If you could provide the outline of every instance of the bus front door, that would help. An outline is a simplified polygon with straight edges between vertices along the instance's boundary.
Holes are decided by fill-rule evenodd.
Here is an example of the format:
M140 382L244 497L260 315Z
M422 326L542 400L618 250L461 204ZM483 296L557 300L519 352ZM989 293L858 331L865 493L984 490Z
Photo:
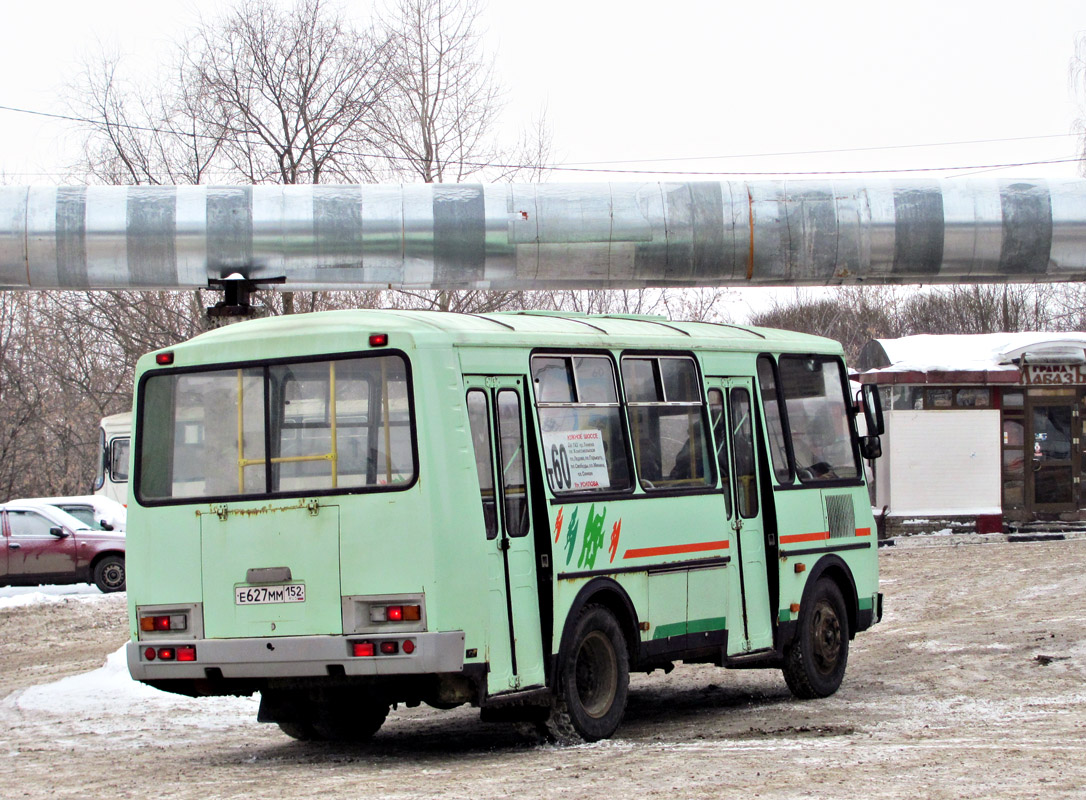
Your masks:
M759 476L753 407L754 400L753 381L747 378L709 378L709 401L723 489L731 494L729 523L735 532L736 551L733 558L738 567L739 581L732 581L730 594L728 655L742 654L772 647L773 640L763 512L760 506ZM737 614L742 618L742 627L732 623Z
M468 412L481 491L487 542L489 616L487 660L489 665L488 693L494 694L543 685L545 680L537 581L535 542L531 529L524 438L524 380L516 377L472 377L466 377Z

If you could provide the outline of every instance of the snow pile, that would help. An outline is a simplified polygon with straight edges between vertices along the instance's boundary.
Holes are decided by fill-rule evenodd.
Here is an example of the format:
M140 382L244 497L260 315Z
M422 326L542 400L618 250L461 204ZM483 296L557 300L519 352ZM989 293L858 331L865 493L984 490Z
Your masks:
M168 720L169 727L199 728L209 730L223 729L245 722L255 722L258 701L254 698L191 698L164 692L135 681L129 676L124 645L108 656L105 666L98 669L27 689L10 695L3 704L29 714L50 714L83 721L90 727L99 731L146 728L149 720Z

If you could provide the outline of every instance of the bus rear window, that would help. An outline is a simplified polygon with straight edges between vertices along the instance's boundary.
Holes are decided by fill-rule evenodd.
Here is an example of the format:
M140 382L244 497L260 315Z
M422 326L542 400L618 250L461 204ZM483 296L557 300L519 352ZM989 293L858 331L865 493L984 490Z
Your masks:
M143 385L138 494L141 500L201 499L233 496L310 494L352 489L393 488L411 483L416 473L406 364L400 355L387 356L315 361L192 372L150 375Z

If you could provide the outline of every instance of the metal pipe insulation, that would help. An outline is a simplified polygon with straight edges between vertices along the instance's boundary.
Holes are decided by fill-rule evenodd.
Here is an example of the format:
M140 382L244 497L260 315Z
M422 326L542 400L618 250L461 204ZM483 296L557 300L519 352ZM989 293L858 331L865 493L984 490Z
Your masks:
M193 288L236 272L253 281L285 277L284 289L389 287L470 288L622 288L652 286L820 285L850 283L1036 282L1086 279L1086 180L989 180L959 181L795 181L496 185L343 185L0 187L0 289Z

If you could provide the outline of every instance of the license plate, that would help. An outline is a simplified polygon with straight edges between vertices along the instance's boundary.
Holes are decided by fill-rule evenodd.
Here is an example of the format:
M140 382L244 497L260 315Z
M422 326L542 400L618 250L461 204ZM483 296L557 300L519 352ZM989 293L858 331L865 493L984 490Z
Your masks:
M240 587L235 589L235 601L237 605L305 602L305 584L298 583L285 585Z

